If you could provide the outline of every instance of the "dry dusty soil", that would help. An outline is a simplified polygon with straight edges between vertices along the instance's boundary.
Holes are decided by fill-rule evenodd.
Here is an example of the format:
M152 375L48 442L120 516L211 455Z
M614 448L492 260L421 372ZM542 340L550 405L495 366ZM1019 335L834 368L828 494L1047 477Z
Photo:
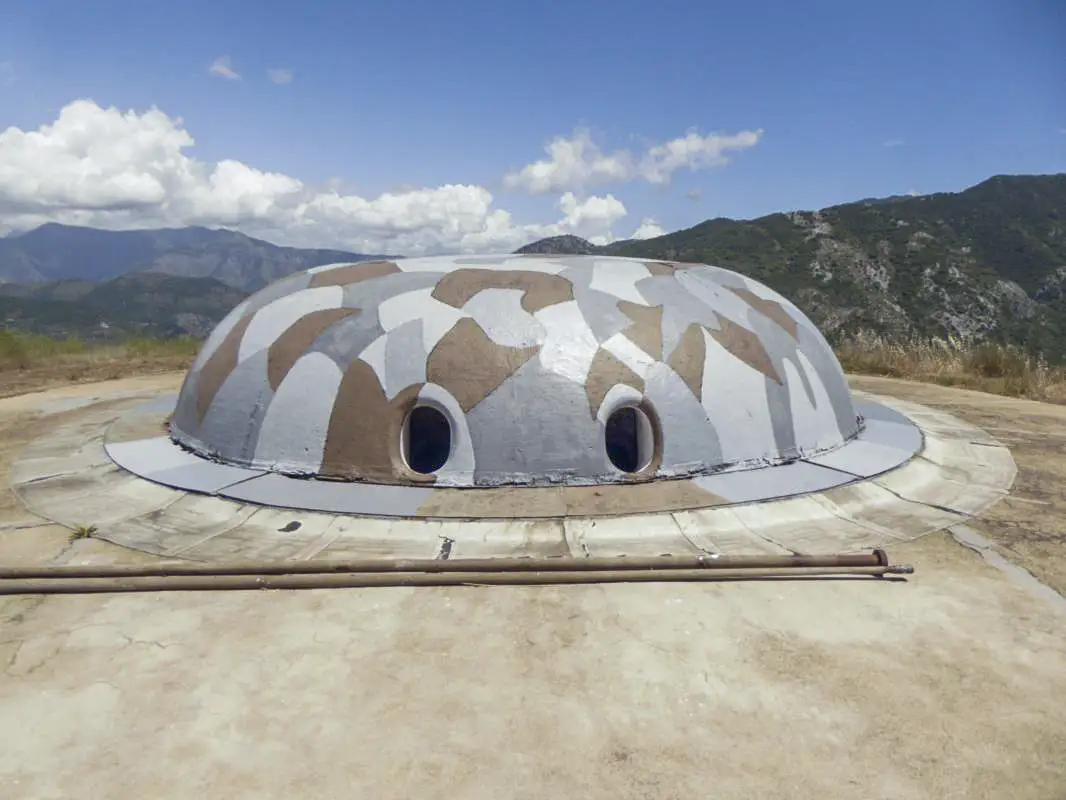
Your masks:
M838 580L742 583L150 594L5 598L0 606L0 798L431 798L893 798L1027 798L1066 799L1066 602L1037 593L942 533L894 549L892 558L916 564L917 574L907 581ZM971 526L1051 586L1066 592L1066 408L894 381L856 378L857 387L942 408L982 426L1012 446L1019 469L1017 493ZM0 469L31 439L111 390L178 386L179 376L154 376L0 400ZM65 531L36 521L7 493L0 498L0 564L149 560L98 541L69 542Z

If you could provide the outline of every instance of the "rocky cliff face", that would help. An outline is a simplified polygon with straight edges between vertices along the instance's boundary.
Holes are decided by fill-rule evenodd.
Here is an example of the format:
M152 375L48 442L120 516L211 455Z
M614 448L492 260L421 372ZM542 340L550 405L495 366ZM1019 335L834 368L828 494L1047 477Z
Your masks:
M711 263L751 275L794 300L831 338L867 331L895 338L917 335L1019 343L1056 360L1066 359L1066 175L996 177L962 192L851 203L820 210L776 214L750 221L716 219L654 239L625 242L598 248L583 240L568 242L553 241L554 252L586 252Z

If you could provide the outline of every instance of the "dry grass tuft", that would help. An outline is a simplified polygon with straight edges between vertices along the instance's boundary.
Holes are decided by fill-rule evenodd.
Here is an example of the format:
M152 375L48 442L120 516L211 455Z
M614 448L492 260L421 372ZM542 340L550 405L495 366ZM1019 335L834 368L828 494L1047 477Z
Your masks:
M91 538L99 531L96 525L79 524L72 528L69 534L69 539L71 542Z
M834 350L847 373L901 378L1056 403L1066 404L1066 366L1051 366L1016 347L931 338L897 342L872 334L860 334L839 344ZM172 339L134 338L111 344L88 343L74 338L58 340L39 335L0 330L0 398L64 384L98 381L183 370L190 365L202 343L190 338Z
M850 373L891 377L965 388L996 394L1056 403L1066 403L1066 366L1052 366L1015 346L992 344L972 344L957 340L933 338L894 342L873 334L861 334L839 344L835 349L845 371Z
M110 343L88 343L75 337L59 340L42 335L10 331L0 331L0 398L61 385L106 380L187 369L202 343L190 338L161 339L138 337Z

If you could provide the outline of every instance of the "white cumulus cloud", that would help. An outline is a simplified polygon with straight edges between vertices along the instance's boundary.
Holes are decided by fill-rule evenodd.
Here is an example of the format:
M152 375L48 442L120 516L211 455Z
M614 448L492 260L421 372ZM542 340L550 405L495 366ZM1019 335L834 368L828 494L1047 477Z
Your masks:
M535 194L569 191L579 192L592 186L633 181L639 179L658 185L669 183L674 173L683 168L694 170L720 166L730 163L729 153L753 147L762 138L763 130L751 130L729 135L715 134L702 135L693 130L678 138L652 146L639 156L626 149L605 153L593 139L589 130L580 127L569 137L556 137L544 147L547 158L536 161L504 176L505 187Z
M543 148L549 157L527 165L517 172L507 174L504 178L504 184L508 188L525 190L532 194L543 194L557 191L580 190L587 186L612 182L621 182L630 179L633 173L632 155L627 151L618 151L612 154L604 154L591 137L591 133L586 129L578 129L571 138L557 137Z
M225 55L217 58L209 65L208 70L209 74L229 80L241 80L241 75L235 71L232 66L230 57Z
M293 70L280 68L267 69L268 78L271 82L278 85L282 85L291 83L294 75Z
M726 153L751 148L757 144L763 133L762 129L753 131L744 131L731 135L711 134L704 136L695 131L690 131L684 136L650 148L639 164L639 175L650 183L657 184L669 183L674 172L685 167L692 171L729 164L730 159Z
M50 221L115 229L196 225L233 228L283 244L417 255L423 253L509 251L543 236L571 233L602 242L613 240L612 227L627 215L624 204L611 194L580 198L567 191L558 200L559 220L546 224L517 224L508 211L495 207L492 193L482 186L463 184L396 190L368 198L344 190L342 180L315 187L289 175L261 170L232 158L214 163L199 161L186 153L196 142L181 120L154 108L142 112L101 107L91 100L77 100L64 107L55 121L31 131L12 127L0 132L0 234L30 228Z
M580 202L572 192L567 192L560 198L559 206L565 215L563 222L575 232L588 229L610 228L615 222L625 217L627 212L623 204L609 193L604 197L591 196Z
M637 229L629 238L640 240L654 238L665 234L663 228L652 218L644 218Z

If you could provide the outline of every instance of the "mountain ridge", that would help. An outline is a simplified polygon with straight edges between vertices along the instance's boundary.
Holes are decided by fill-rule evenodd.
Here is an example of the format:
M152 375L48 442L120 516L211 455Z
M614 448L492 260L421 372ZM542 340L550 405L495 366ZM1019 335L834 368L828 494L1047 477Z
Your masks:
M114 231L55 223L47 223L35 229L0 239L0 283L45 283L71 279L104 282L132 272L158 272L180 277L212 277L231 287L251 292L293 272L328 263L398 257L378 254L364 254L332 249L304 249L277 245L227 229L211 229L200 226Z
M572 252L707 263L742 272L783 294L810 316L832 342L862 332L904 342L915 336L1019 344L1054 361L1066 361L1066 174L1038 176L995 176L966 190L842 203L821 210L781 212L746 221L719 217L653 239L621 241L598 247L576 236L550 237L519 248L519 252ZM130 331L158 335L202 335L245 295L284 275L324 263L379 257L336 250L285 248L232 231L191 228L125 232L104 231L52 224L0 241L0 281L21 270L30 280L0 284L0 325L59 335L111 336Z
M166 338L178 336L206 337L217 323L248 295L245 291L228 286L213 278L189 278L149 272L134 272L103 283L75 280L68 280L45 284L0 284L0 328L26 330L59 338L73 335L90 340L106 340L138 335Z
M764 283L794 301L832 340L867 331L900 340L916 335L1022 344L1059 361L1066 356L1066 174L1025 176L995 176L965 190L840 204L816 211L779 212L752 220L709 219L689 228L649 239L596 246L582 240L570 243L577 250L608 255L707 263L739 271ZM548 245L565 253L564 241ZM521 250L541 246L535 241Z

